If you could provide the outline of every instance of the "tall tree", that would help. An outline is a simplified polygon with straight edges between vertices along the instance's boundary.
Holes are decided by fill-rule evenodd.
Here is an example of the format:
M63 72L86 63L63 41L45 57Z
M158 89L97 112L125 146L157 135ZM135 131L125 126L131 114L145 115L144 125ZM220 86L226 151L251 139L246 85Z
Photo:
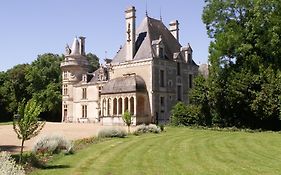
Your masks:
M209 91L205 92L203 98L194 98L194 103L204 106L208 103L209 108L209 112L212 117L212 123L223 126L258 127L270 128L271 129L281 128L280 119L279 120L281 110L280 103L281 96L279 92L281 85L277 83L280 81L281 55L281 1L277 0L270 0L266 1L262 0L205 0L206 5L203 12L202 18L206 26L208 34L212 41L209 47L210 76L204 86ZM198 90L202 90L202 86L197 86L194 91ZM203 101L201 99L208 99Z
M90 72L92 72L98 69L99 67L99 59L95 54L91 53L87 53L86 56L90 64L89 71Z
M61 75L60 64L64 57L55 54L47 53L48 54L39 55L38 57L30 66L25 77L29 83L29 85L27 88L28 92L33 96L41 106L43 111L40 117L50 121L59 121L61 114Z

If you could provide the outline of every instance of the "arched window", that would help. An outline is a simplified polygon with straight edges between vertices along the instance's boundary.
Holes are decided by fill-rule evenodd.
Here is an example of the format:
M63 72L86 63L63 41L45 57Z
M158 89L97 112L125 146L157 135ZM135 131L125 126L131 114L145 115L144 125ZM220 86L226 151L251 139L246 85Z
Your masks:
M130 100L130 112L133 116L134 112L134 97L131 97Z
M112 115L111 106L111 99L109 98L107 102L107 114L108 116Z
M127 96L124 100L124 111L128 111L128 98Z
M118 114L121 115L122 113L122 98L119 98L118 101Z
M113 103L113 115L117 115L117 100L118 99L114 98Z

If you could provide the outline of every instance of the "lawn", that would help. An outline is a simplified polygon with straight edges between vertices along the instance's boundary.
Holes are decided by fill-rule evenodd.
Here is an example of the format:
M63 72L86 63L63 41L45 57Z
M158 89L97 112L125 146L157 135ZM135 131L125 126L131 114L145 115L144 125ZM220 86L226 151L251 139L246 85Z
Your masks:
M72 155L58 157L53 160L47 169L34 172L32 174L65 174L69 175L73 174L78 175L82 174L127 175L140 175L147 174L151 175L174 174L200 174L205 175L210 174L246 174L244 175L256 174L280 174L281 170L281 134L275 133L257 133L235 132L215 131L184 128L168 128L166 132L158 135L154 134L150 134L138 136L129 136L128 138L107 140L90 146Z

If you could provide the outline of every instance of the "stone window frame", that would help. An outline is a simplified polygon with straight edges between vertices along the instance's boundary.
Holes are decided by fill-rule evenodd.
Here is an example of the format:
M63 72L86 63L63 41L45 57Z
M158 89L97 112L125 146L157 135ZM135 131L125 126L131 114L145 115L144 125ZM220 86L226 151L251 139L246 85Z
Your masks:
M68 86L69 85L65 84L63 86L63 95L68 95Z
M82 105L82 118L87 118L87 105Z
M85 99L83 100L87 99L87 88L83 87L82 90L82 98L80 99Z

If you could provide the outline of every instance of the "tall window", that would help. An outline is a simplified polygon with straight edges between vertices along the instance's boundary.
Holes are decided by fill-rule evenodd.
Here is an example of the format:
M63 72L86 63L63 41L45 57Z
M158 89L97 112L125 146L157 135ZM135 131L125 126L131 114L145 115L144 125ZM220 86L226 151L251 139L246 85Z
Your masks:
M160 87L164 87L165 86L165 82L163 81L165 81L164 76L164 70L160 70Z
M66 120L67 116L67 105L64 105L63 116L64 114L64 120Z
M180 70L181 66L180 68L180 63L177 63L177 74L178 76L181 75L181 68Z
M160 102L161 112L165 112L165 98L164 97L160 97Z
M86 88L82 88L82 99L86 99L87 97L87 89Z
M67 75L68 75L66 70L65 72L64 70L63 75L63 79L67 79Z
M82 105L82 118L87 118L87 105Z
M189 88L192 88L193 86L193 81L192 83L193 79L192 74L189 74Z
M63 86L63 95L68 95L68 85L66 84L64 85Z
M183 86L179 85L177 87L177 97L178 101L182 101L182 87Z

